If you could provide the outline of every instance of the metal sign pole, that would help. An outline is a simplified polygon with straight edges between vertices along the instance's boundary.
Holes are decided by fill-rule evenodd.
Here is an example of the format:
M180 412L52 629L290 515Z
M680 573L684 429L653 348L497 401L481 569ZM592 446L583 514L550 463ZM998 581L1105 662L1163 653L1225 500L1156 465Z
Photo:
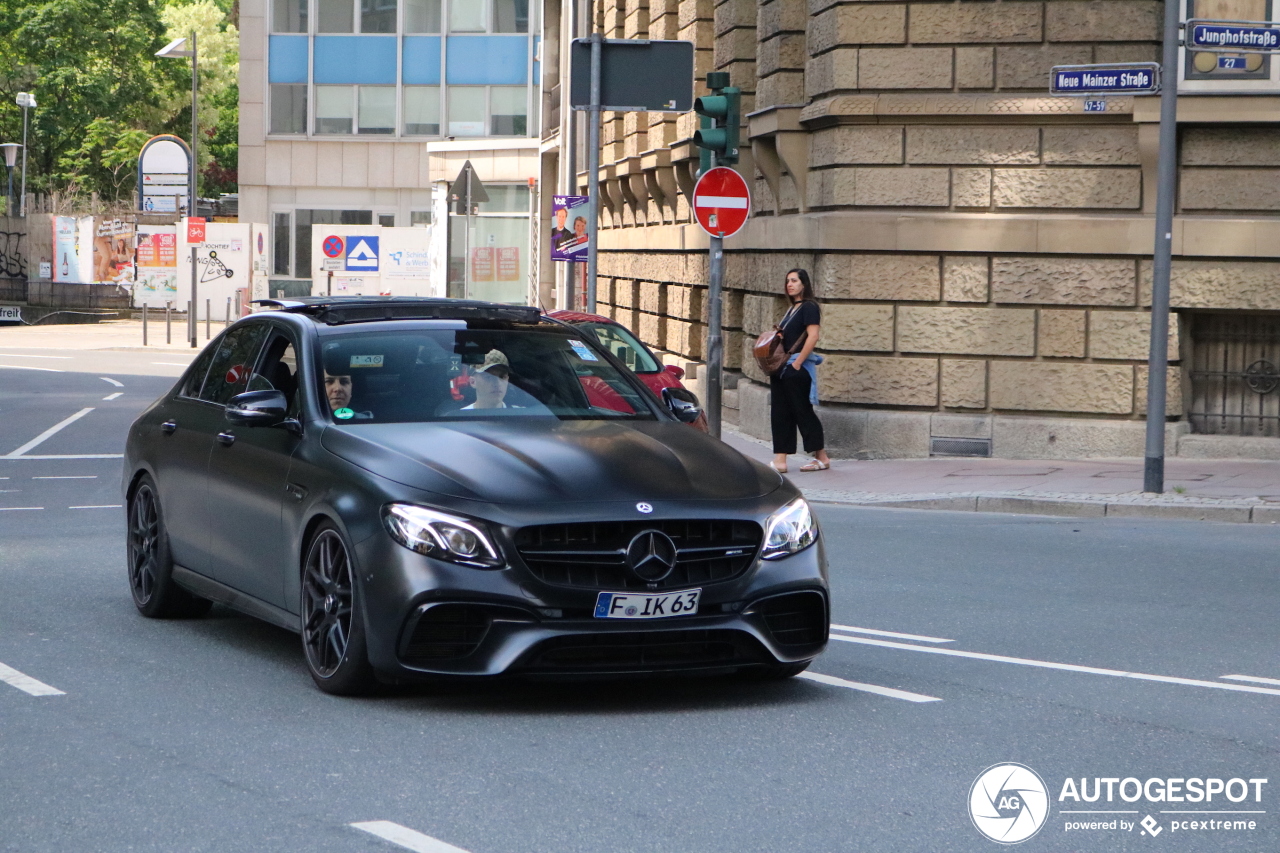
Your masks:
M1176 187L1176 165L1179 10L1180 4L1168 1L1165 7L1156 210L1147 401L1144 483L1144 492L1159 493L1164 492L1164 476L1168 330L1173 212Z
M472 171L468 168L466 178L464 230L464 248L463 281L464 289L462 297L466 299L471 298L471 256L472 206L471 196L472 182Z
M191 249L191 278L192 296L190 304L189 317L190 343L191 348L197 348L198 342L198 319L196 315L198 300L197 248L193 245Z
M603 35L594 31L589 38L591 47L590 80L590 100L588 114L589 129L588 154L588 250L586 278L587 301L586 312L593 314L597 312L597 234L599 222L599 184L601 77L601 56Z
M723 251L723 237L711 236L710 241L709 264L709 290L707 374L705 389L706 398L704 406L707 416L710 435L721 438L721 421L723 361L722 309Z

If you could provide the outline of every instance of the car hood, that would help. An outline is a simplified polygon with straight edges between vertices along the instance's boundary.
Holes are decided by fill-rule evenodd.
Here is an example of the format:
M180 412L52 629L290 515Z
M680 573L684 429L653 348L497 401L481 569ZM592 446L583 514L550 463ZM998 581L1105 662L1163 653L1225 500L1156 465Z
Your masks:
M780 487L781 477L721 442L681 423L527 420L517 422L497 420L442 424L434 423L369 424L326 427L320 441L326 449L353 464L404 485L447 496L496 503L521 503L582 501L729 500L758 498Z

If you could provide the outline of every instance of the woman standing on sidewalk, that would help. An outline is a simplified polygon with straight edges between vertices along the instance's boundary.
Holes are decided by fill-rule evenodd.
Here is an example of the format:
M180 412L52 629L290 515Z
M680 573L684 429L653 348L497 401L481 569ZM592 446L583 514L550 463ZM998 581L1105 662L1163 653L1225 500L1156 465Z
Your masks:
M787 273L784 288L791 306L779 325L784 352L793 353L781 370L770 378L771 402L771 426L774 456L772 466L781 473L787 472L787 456L796 452L796 432L798 428L803 439L804 450L815 458L800 468L802 472L826 470L830 467L830 460L826 453L823 427L813 408L817 401L816 367L823 359L813 352L820 335L821 310L815 298L808 273L802 269L792 269Z

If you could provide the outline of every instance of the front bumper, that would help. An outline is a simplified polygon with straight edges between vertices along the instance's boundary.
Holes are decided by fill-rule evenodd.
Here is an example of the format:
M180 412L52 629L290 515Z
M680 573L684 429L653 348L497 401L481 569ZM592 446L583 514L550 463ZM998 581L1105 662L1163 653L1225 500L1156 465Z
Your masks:
M504 674L560 676L722 671L809 661L826 647L830 619L825 556L821 536L813 546L781 560L755 562L740 578L704 585L698 615L639 621L596 619L591 616L598 590L565 588L545 584L520 565L493 571L472 569L427 558L404 549L384 535L376 535L356 546L370 663L386 678L405 681L444 675L493 676Z

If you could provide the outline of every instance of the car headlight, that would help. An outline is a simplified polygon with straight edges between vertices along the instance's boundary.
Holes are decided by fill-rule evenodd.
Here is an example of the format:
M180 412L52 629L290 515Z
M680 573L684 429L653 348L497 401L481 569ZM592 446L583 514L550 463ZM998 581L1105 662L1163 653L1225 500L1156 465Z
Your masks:
M769 560L778 559L799 552L815 542L818 535L818 528L807 503L803 498L798 498L774 513L767 522L764 547L761 555L763 559Z
M464 565L481 568L498 568L504 564L494 543L481 525L465 518L410 504L390 504L384 509L383 520L392 538L406 548L431 557Z

